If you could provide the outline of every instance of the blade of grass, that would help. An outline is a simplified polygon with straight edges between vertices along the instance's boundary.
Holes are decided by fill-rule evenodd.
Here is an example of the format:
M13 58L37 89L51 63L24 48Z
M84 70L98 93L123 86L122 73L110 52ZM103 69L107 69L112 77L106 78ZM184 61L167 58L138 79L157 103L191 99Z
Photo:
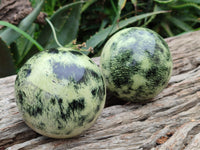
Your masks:
M200 10L200 6L194 3L184 3L186 4L174 5L173 4L172 8L181 9L185 8L186 7L193 7L199 10Z
M200 0L178 0L181 2L193 3L200 4Z
M185 31L192 31L193 29L193 28L184 22L180 20L175 18L175 17L170 16L169 18L168 16L168 20L176 26L181 29Z
M165 4L175 1L173 0L163 0L165 1L159 0L153 0L156 2L161 4Z
M126 3L127 0L119 0L118 3L118 11L120 8L120 11L125 7Z
M11 52L12 50L13 56L16 62L18 62L18 61L20 58L21 57L28 51L30 51L30 50L34 44L29 40L23 36L21 36L14 42L16 43L13 43L11 47L12 47ZM25 32L28 34L32 37L33 37L36 29L37 24L36 26L36 24L32 24L32 26Z
M0 21L0 25L2 25L10 28L17 32L21 35L22 35L29 40L41 51L43 50L43 47L35 40L28 34L19 28L17 27L16 26L4 21Z
M81 10L81 14L82 13L87 9L88 9L89 5L90 6L98 0L88 0L83 6Z
M168 35L170 37L174 36L174 35L171 30L169 25L165 22L161 23L161 25Z
M157 15L151 15L153 16L149 16L151 17L146 21L145 22L142 26L143 27L147 26L156 16ZM155 5L154 8L153 12L160 11L157 5Z

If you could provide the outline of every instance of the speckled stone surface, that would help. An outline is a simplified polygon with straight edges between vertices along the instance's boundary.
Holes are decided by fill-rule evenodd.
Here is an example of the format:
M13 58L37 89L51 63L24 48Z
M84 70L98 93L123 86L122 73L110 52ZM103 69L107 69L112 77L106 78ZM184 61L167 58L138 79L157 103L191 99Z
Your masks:
M108 89L112 91L115 95L125 100L135 102L144 102L154 97L161 92L168 82L170 78L172 70L172 60L170 52L167 44L163 39L163 38L153 31L145 28L134 27L130 28L124 29L114 35L108 40L103 49L101 56L101 60L100 64Z
M65 50L52 49L38 53L35 55L25 63L18 73L15 83L15 92L17 105L27 125L37 132L44 135L55 138L69 138L80 134L87 129L92 126L92 125L100 114L104 106L106 94L105 85L101 72L95 63L85 55L77 51L71 50Z

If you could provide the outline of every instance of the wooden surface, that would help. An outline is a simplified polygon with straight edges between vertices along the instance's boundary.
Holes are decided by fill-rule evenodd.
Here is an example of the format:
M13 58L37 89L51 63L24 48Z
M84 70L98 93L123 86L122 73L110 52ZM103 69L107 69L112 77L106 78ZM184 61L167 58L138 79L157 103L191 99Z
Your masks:
M174 65L173 74L167 87L156 97L150 102L146 104L128 104L118 105L122 103L110 95L107 101L114 101L111 106L105 108L95 124L83 134L78 137L71 139L58 140L45 137L38 134L31 130L23 121L21 116L17 110L14 95L14 81L16 76L12 76L0 79L0 149L7 149L11 150L22 149L24 150L29 149L45 149L49 150L53 149L60 150L64 149L83 150L115 149L118 150L174 150L200 150L200 32L193 32L184 35L166 39L171 51ZM97 58L94 60L98 63L99 59Z

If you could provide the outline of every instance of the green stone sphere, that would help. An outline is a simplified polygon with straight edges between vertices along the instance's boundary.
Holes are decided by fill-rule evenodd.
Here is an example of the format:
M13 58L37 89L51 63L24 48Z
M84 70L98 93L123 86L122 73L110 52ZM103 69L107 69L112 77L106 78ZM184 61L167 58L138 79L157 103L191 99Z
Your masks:
M46 50L37 54L32 57L22 66L17 75L15 83L15 93L17 105L22 116L27 125L37 132L43 135L54 138L70 138L78 135L92 126L104 107L106 95L105 84L102 73L96 64L88 57L80 52L72 50L61 49L54 49Z
M122 30L113 35L107 42L104 47L101 55L100 64L106 82L107 88L111 91L118 97L128 101L135 102L145 102L153 98L161 92L166 86L171 76L172 70L173 65L171 55L167 44L160 35L150 29L138 27L130 27Z

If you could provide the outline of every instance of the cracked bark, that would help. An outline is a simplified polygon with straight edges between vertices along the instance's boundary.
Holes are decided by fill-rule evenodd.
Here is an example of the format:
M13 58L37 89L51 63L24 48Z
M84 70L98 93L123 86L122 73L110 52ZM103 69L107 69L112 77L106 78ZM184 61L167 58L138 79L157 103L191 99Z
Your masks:
M200 144L200 70L200 31L196 32L193 32L179 36L166 39L171 51L174 65L173 70L173 74L167 87L157 96L150 102L146 104L128 104L122 101L118 101L110 94L107 99L107 106L103 111L101 115L93 126L83 134L75 138L70 139L58 140L45 137L38 134L33 131L23 122L22 118L17 109L14 96L14 81L16 76L12 76L0 79L0 149L56 149L73 149L71 150L90 149L94 150L98 149L151 150L200 150ZM95 62L99 64L99 58L95 58Z
M33 11L33 9L29 0L1 0L0 9L0 20L8 22L15 25L18 25L22 19L23 19L29 14ZM35 22L41 24L45 24L45 20L46 14L41 12L40 13L37 18ZM2 29L4 27L0 25L0 29Z

